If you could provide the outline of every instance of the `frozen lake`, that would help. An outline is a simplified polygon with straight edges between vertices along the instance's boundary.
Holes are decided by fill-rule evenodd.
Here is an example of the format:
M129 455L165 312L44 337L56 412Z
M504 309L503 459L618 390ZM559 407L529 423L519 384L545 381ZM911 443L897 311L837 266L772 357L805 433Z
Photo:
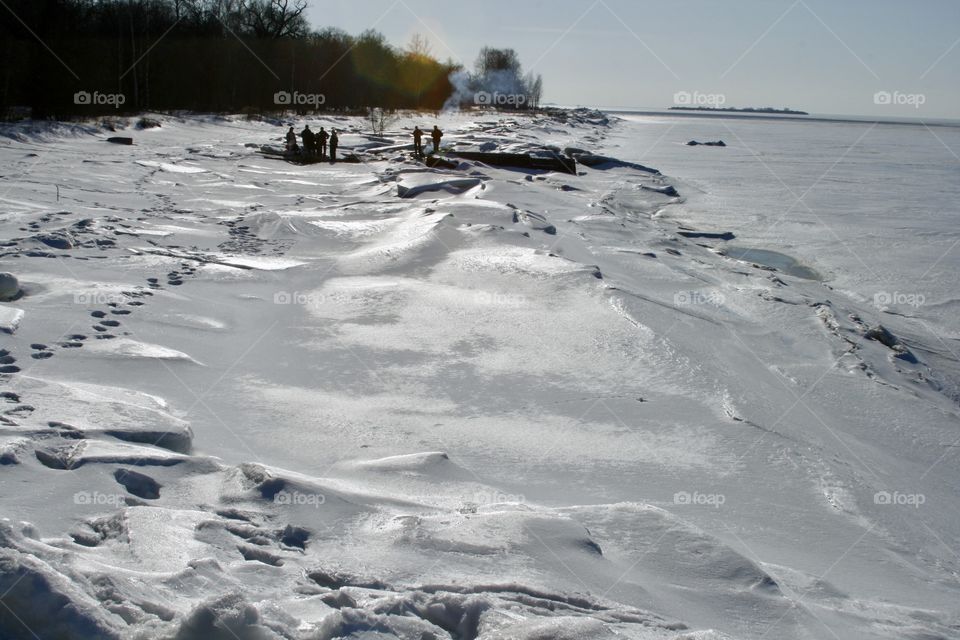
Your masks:
M688 202L666 214L698 228L735 232L737 245L782 252L823 275L832 286L871 301L877 296L894 310L916 317L951 345L960 337L960 299L955 280L960 265L960 127L938 125L803 121L766 119L635 116L620 115L632 123L631 137L616 144L618 155L651 164L685 184ZM687 140L709 141L723 139L728 147L686 147Z

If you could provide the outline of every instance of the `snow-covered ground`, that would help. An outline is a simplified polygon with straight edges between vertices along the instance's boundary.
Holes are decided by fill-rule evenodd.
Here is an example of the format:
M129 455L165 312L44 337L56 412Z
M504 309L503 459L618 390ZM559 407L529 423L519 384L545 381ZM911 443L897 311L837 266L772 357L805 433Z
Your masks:
M286 123L215 117L161 118L162 128L111 133L92 126L10 125L0 140L0 269L17 275L25 295L0 305L0 386L0 634L4 637L325 638L960 638L960 504L957 500L960 390L957 198L957 129L912 127L639 117L620 119L576 111L567 118L453 114L439 117L448 148L523 152L576 146L623 161L579 166L579 176L462 164L455 170L429 170L392 146L432 118L404 119L379 139L357 118L311 120L312 128L337 126L346 150L389 148L356 164L295 166L257 153L261 144L279 145ZM686 147L690 139L725 139L727 147ZM133 135L135 146L108 145L109 135Z

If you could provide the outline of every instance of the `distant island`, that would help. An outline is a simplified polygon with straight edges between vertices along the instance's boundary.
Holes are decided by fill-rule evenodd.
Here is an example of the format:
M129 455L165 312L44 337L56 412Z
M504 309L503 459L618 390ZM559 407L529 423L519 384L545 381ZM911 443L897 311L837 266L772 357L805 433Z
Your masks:
M738 108L728 107L688 106L673 106L668 109L670 110L697 111L724 112L745 113L776 114L801 115L809 115L809 112L787 109L789 108L778 109L770 107L762 108Z

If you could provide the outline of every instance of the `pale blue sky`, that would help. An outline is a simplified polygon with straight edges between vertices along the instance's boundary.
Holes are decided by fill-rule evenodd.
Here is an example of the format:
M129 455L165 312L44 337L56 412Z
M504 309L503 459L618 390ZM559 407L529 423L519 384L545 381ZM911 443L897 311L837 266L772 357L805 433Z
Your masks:
M546 102L662 109L673 104L675 92L722 94L728 106L786 106L816 113L960 118L960 0L657 0L480 0L473 2L430 0L311 0L310 20L314 27L335 26L355 34L372 27L382 32L393 45L404 45L417 32L428 38L437 57L454 59L471 67L481 46L514 47L527 68L543 74ZM875 104L874 95L881 90L890 93L895 104ZM916 109L910 95L922 94L924 103Z

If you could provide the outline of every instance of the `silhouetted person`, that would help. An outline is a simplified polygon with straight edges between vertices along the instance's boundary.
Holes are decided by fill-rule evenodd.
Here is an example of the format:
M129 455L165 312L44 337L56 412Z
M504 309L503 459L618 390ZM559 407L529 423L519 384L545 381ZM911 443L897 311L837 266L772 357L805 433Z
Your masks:
M301 133L302 144L305 156L312 153L314 149L314 144L315 138L314 133L310 129L308 124Z
M335 129L332 129L329 140L330 153L330 157L331 163L336 163L336 156L339 140L338 135Z
M435 125L431 133L431 136L433 144L434 153L436 154L439 152L440 144L441 139L443 135L442 131Z
M320 130L316 135L316 139L318 144L319 154L321 158L326 157L327 153L327 142L329 138L329 135L322 126Z
M415 147L415 157L423 157L423 148L422 141L423 133L418 127L414 128L413 135Z
M292 153L296 148L296 134L294 130L293 126L290 126L288 131L286 134L286 138L287 152Z

